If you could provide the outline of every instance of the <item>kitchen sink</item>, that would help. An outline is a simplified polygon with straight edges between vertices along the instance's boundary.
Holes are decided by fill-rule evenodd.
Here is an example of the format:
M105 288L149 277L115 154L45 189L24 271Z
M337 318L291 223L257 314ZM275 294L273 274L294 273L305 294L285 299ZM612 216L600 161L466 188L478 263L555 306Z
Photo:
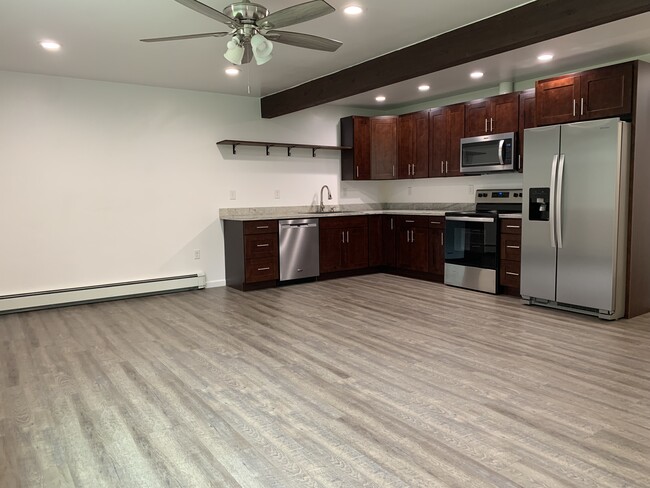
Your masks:
M355 211L337 210L332 210L326 211L328 210L324 211L303 212L302 211L303 214L316 215L322 214L323 215L340 214L355 213L359 213Z

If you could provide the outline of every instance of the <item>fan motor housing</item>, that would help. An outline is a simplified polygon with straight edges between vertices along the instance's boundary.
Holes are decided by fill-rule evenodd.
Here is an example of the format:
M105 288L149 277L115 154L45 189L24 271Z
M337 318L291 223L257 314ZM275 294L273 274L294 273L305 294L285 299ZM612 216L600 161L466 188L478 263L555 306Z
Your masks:
M253 23L267 16L270 12L263 6L255 3L245 2L235 3L228 6L223 10L224 14L236 19L243 23L247 21Z

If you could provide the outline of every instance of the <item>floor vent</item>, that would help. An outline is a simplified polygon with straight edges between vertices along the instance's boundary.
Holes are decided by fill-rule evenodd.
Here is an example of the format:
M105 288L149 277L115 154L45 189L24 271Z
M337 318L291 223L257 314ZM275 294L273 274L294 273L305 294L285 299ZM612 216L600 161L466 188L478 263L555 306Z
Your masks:
M200 289L205 288L206 284L205 273L134 281L55 290L0 296L0 314L77 304L97 302L125 298Z

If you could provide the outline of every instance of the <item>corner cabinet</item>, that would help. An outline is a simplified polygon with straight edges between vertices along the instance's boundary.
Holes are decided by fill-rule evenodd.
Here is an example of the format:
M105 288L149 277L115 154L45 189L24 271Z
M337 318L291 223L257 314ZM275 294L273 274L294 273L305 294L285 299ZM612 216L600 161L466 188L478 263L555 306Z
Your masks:
M342 146L348 146L352 149L344 149L341 154L342 180L383 180L396 178L398 158L398 116L363 117L358 115L340 119L341 141Z
M624 117L630 115L632 111L632 96L634 88L634 61L622 64L536 81L536 115L537 125L547 125L620 116Z

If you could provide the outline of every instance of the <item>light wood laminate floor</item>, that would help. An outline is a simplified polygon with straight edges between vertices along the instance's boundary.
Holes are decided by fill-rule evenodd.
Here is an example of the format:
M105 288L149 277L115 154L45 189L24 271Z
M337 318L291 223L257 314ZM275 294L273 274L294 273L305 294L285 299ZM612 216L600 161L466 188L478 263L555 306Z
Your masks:
M517 299L489 295L388 275L372 275L244 293L224 288L0 316L0 487L57 487L360 487L650 487L650 315L628 321L606 322L584 316L521 305Z

